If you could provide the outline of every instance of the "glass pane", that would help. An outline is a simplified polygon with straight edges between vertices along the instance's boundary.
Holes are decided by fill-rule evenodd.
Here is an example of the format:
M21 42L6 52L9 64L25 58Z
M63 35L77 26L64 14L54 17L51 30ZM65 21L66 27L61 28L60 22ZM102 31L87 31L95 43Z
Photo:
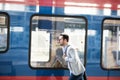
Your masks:
M102 66L107 69L116 69L120 68L120 20L110 19L106 19L105 21L104 19L103 28L103 36L102 51Z
M54 64L55 64L56 57L59 57L59 61L60 59L61 63L64 62L63 57L62 59L63 53L62 48L58 43L58 38L61 33L63 33L68 34L70 38L69 43L70 45L75 46L75 47L78 52L78 54L83 63L84 63L85 45L86 28L86 24L87 24L84 18L71 17L61 16L60 17L54 16L33 16L31 22L31 40L30 61L30 65L35 68L40 68L44 67L49 68L55 68Z
M6 14L0 13L0 52L6 51L7 49L7 44L8 40L7 38L8 34L7 36L8 32L8 16Z

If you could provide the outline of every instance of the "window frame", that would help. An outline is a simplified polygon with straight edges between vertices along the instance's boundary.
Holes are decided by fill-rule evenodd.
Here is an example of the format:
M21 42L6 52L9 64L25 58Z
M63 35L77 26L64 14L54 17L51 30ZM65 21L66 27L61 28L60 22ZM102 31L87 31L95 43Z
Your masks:
M105 70L120 70L120 68L110 68L104 67L103 62L103 33L104 27L103 29L104 25L104 21L107 20L120 20L120 18L114 17L107 17L102 20L101 31L101 50L100 63L102 69Z
M30 19L30 28L29 35L30 33L29 42L29 62L28 60L29 64L29 67L33 69L67 69L65 68L59 68L45 67L35 67L31 66L31 60L30 62L31 58L31 41L32 27L32 19L34 16L38 16L51 17L64 17L77 18L79 19L80 18L84 19L86 24L85 27L85 39L84 52L84 66L86 66L86 60L87 54L86 56L87 50L87 32L88 26L88 22L86 18L87 17L82 16L78 16L64 15L56 15L42 14L33 14ZM51 57L50 58L51 60Z
M3 15L8 18L6 20L7 26L6 24L7 28L7 41L6 45L7 45L5 50L4 51L0 51L0 54L7 52L9 48L9 40L10 28L10 17L8 13L4 12L0 12L0 15Z

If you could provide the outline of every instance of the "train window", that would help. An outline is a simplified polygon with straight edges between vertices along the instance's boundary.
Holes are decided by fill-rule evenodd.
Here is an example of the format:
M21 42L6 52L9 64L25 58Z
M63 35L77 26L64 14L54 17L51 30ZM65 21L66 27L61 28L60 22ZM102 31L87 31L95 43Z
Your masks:
M54 66L58 63L56 63L56 58L59 58L60 63L62 63L65 61L62 58L62 49L60 45L58 43L58 36L62 33L68 34L70 38L69 43L71 45L75 46L75 47L78 52L78 54L83 63L85 63L85 53L86 31L86 27L87 23L85 18L81 17L69 16L57 16L39 15L33 15L31 19L31 30L30 53L29 51L30 57L30 66L33 68L66 68L62 66Z
M9 22L8 18L9 19L7 14L5 13L0 13L0 53L7 51L8 45L8 32L9 30L8 31L9 27L8 20Z
M102 67L106 69L120 69L120 19L105 19L103 22L103 28L102 26L103 30L103 35L102 38L103 36L102 41Z

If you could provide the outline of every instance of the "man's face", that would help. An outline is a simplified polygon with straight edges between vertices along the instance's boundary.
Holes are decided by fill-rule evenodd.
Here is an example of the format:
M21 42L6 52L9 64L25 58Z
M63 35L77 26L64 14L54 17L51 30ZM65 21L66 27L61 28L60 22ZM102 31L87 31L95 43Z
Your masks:
M59 43L62 47L64 44L63 36L59 36Z

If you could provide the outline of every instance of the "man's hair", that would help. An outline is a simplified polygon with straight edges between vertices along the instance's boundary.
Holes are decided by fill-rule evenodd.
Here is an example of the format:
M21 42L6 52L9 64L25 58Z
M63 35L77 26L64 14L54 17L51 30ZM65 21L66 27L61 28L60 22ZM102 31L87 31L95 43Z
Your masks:
M66 34L61 34L59 35L63 37L63 41L64 40L66 39L68 43L69 39L69 36Z

